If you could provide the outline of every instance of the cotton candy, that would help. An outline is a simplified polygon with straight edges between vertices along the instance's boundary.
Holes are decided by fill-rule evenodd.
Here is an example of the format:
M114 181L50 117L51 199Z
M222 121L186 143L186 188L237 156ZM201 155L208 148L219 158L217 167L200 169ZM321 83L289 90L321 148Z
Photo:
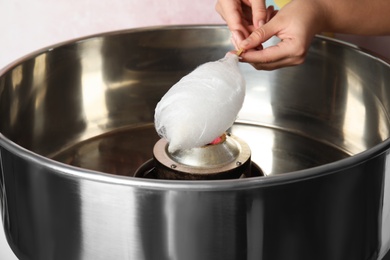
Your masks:
M217 61L210 62L203 64L187 75L183 77L180 81L171 87L169 91L165 94L157 105L155 111L155 127L158 134L169 142L168 152L174 152L178 150L189 149L206 145L225 132L235 121L244 101L245 93L245 81L238 67L238 56L230 53L228 53L225 57Z

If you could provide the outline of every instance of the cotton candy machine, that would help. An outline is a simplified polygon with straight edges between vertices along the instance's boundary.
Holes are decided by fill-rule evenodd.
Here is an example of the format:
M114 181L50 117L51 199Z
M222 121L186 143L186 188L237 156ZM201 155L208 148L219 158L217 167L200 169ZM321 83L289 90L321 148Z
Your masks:
M353 46L322 37L313 40L305 65L268 72L255 70L248 64L239 65L247 82L246 99L235 123L218 141L204 147L170 153L166 147L167 143L156 134L153 123L154 109L161 98L174 83L202 63L219 59L232 49L229 31L224 26L179 26L138 29L108 33L71 41L40 50L15 62L0 72L0 203L4 228L9 244L20 259L157 259L214 260L218 259L309 260L363 260L380 259L390 247L389 137L390 133L390 67L388 63Z
M153 159L148 161L138 169L134 175L136 177L159 179L186 180L205 180L228 179L249 178L247 177L263 176L261 169L251 161L251 154L249 146L244 142L238 138L229 134L224 134L220 137L218 137L216 141L205 146L171 152L168 151L168 142L164 139L160 139L153 148Z

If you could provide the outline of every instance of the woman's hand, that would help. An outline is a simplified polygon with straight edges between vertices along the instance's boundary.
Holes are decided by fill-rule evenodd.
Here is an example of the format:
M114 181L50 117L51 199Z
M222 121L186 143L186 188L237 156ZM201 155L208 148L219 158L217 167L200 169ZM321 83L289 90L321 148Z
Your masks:
M279 11L269 22L254 30L249 37L248 37L238 45L238 49L245 50L241 55L241 61L251 63L256 69L271 70L287 66L301 64L304 60L312 39L315 34L320 32L324 26L322 22L325 12L324 8L315 1L299 0L293 0ZM273 36L277 36L281 41L277 44L263 49L261 44Z
M245 39L254 31L265 24L275 13L273 6L267 8L265 4L265 0L218 0L216 6L216 10L226 22L232 34L232 41L237 50L238 49L239 44Z

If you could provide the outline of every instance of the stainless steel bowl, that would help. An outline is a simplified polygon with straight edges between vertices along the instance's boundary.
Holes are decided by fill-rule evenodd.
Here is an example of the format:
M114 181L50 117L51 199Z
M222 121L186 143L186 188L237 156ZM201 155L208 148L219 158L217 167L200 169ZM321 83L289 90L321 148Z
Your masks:
M229 31L223 26L180 26L137 29L103 34L67 42L38 51L13 63L0 72L0 198L4 227L9 244L20 259L137 259L222 260L237 259L315 260L376 259L384 255L390 246L389 138L390 128L390 67L388 63L353 46L322 37L315 37L304 65L269 72L257 71L247 64L240 64L247 82L246 101L237 121L229 131L249 144L252 153L252 160L261 167L265 176L233 180L191 181L142 179L133 176L137 169L152 157L152 148L159 138L153 128L154 107L161 97L179 79L200 64L223 57L231 49Z

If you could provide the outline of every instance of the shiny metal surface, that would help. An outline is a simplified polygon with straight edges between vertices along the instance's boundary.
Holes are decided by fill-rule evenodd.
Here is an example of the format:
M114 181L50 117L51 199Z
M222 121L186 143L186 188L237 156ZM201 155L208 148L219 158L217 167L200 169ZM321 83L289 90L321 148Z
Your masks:
M186 179L197 180L232 179L237 179L244 175L250 178L251 174L251 154L249 146L240 139L229 133L221 135L218 142L201 147L196 147L191 149L179 150L172 153L168 151L168 143L165 139L161 139L154 145L153 152L154 162L155 166L153 170L156 178L186 180ZM253 176L259 176L259 174L253 172Z
M247 82L247 96L232 133L247 142L252 152L252 158L268 176L236 180L202 181L197 182L141 179L132 177L136 169L152 156L152 148L158 139L152 124L155 105L171 85L198 65L221 57L231 49L228 30L218 26L191 26L152 28L109 33L66 43L40 51L18 61L0 72L0 194L3 223L9 243L20 259L242 259L313 260L377 259L379 253L389 248L390 227L384 216L388 213L390 104L389 100L390 68L388 64L354 47L320 37L313 41L305 64L271 72L257 71L244 63L241 67Z
M250 156L250 151L249 146L237 139L233 136L223 136L223 140L216 144L207 146L184 150L179 150L173 153L165 152L163 154L171 159L173 163L177 163L188 166L203 168L218 168L229 163L234 162L234 164L238 160L247 160ZM163 151L167 151L167 146L168 144L166 140L162 139L155 146L154 153L156 157L160 155L157 154ZM239 158L242 151L245 153L243 158Z
M204 147L201 147L184 150L179 150L173 153L166 152L161 155L161 151L168 151L167 147L168 145L166 140L162 139L155 145L154 154L157 159L165 159L164 156L174 164L176 163L179 168L182 165L206 170L206 172L214 168L214 169L223 167L232 163L235 165L240 164L250 159L250 150L248 145L237 138L233 136L226 136L223 141L219 142L218 144L208 145Z

